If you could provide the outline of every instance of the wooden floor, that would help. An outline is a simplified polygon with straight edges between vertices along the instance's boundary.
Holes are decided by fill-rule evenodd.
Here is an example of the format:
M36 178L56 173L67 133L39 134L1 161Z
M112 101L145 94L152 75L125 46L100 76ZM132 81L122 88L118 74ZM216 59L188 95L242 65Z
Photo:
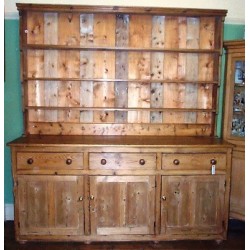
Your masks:
M5 222L4 226L5 230L4 235L4 249L9 250L75 250L139 250L149 250L153 249L160 250L166 250L170 249L181 250L214 250L219 249L236 250L241 250L245 249L245 227L244 223L239 221L231 220L229 226L228 239L219 244L214 241L187 241L165 242L161 242L156 244L152 242L142 243L135 242L125 243L94 243L87 245L83 243L69 243L65 242L57 243L33 242L29 242L25 244L20 244L15 241L14 236L14 225L12 221Z

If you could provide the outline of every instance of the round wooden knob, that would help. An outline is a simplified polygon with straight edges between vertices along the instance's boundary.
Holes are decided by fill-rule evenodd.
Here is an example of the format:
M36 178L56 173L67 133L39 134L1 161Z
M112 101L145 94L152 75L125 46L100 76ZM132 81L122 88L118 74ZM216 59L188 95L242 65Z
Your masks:
M31 165L32 163L33 165L33 159L31 158L30 157L27 161L27 163Z
M214 159L211 159L210 162L213 166L214 165L218 162Z
M101 159L101 165L106 165L107 161L106 159Z
M145 165L145 160L144 159L140 159L139 162L140 165Z
M67 159L66 162L67 166L68 165L72 164L72 159Z
M178 159L174 159L173 162L174 165L179 165L180 163L180 161Z

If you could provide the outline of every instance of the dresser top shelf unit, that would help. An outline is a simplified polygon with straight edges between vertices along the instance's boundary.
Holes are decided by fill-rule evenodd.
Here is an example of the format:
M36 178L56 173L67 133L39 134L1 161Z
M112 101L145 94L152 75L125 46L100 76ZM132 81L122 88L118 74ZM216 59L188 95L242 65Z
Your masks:
M20 40L21 62L22 67L21 80L23 88L23 104L25 135L35 134L46 135L105 135L178 136L215 136L217 105L217 93L219 85L219 69L222 46L222 38L223 24L227 10L157 8L141 7L48 5L43 4L16 4L20 14Z

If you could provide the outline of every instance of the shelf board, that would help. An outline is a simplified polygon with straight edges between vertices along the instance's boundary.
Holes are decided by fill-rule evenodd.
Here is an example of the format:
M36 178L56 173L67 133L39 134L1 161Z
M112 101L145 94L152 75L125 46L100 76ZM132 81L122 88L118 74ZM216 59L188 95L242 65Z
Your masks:
M24 78L24 81L78 81L84 81L103 82L128 82L147 83L167 83L186 84L190 84L188 83L197 84L212 84L217 85L219 84L218 81L204 81L184 80L179 80L173 79L175 80L163 79L113 79L107 78L109 79L99 78L61 78L41 77L37 77L35 78L31 77L27 77L29 78Z
M112 111L110 112L117 111L121 111L125 112L130 111L154 111L162 112L166 111L171 112L205 112L214 113L217 111L214 109L209 109L189 108L143 108L131 107L127 108L111 107L60 107L42 106L26 106L25 109L30 110L70 110L89 111Z
M221 49L196 49L176 48L171 49L161 48L155 48L149 47L151 48L139 47L121 47L113 46L115 47L94 46L82 46L62 45L42 44L29 44L22 46L22 48L20 49L27 50L25 49L38 50L69 50L90 51L117 51L138 52L142 51L147 52L162 52L167 53L167 52L171 53L175 52L180 53L213 53L218 54L216 53L221 53Z

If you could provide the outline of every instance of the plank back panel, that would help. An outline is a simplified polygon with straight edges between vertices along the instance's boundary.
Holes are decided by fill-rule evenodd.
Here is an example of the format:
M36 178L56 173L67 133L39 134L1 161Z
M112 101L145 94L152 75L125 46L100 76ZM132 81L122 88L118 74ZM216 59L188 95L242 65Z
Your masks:
M223 18L210 13L205 15L174 14L160 12L144 13L143 9L122 13L108 13L104 11L60 11L56 9L49 11L40 10L35 12L28 11L24 15L21 30L24 34L21 43L24 51L22 61L26 66L23 73L25 84L25 112L27 112L27 133L52 134L93 134L128 135L132 134L151 135L197 135L206 127L203 135L208 136L214 134L216 108L217 108L217 86L219 82L219 74L218 65L220 61L221 41L222 22ZM155 134L155 128L160 129Z

